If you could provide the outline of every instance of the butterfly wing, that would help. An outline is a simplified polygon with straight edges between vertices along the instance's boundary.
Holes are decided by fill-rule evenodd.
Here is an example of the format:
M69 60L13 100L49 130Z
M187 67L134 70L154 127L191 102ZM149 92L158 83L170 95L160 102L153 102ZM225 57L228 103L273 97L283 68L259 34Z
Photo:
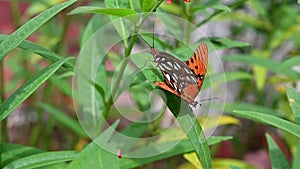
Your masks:
M190 69L194 72L198 79L198 81L197 85L199 89L200 90L204 80L206 72L208 61L208 52L207 45L204 43L202 43L195 51L191 58L187 61L186 62L186 63Z
M196 75L185 63L171 55L164 52L160 52L155 60L165 79L165 83L172 88L179 94L182 94L184 89L188 86L197 84L198 79Z
M187 97L186 97L177 93L176 91L175 93L175 90L169 87L169 85L164 82L155 82L155 86L156 85L161 88L173 94L182 98L188 102L190 104L194 106L198 103L196 102L191 98Z
M178 96L184 99L190 104L194 106L198 104L194 100L198 94L203 83L204 78L206 73L206 68L208 60L208 53L206 44L202 43L196 50L191 58L185 63L174 57L169 54L162 52L161 53L157 52L153 56L165 79L165 82L154 82L157 86Z
M158 81L154 82L155 84L156 85L161 88L165 90L170 92L171 93L176 95L180 97L180 93L179 95L176 91L175 93L175 90L170 87L169 88L169 84L168 86L165 82L156 82Z

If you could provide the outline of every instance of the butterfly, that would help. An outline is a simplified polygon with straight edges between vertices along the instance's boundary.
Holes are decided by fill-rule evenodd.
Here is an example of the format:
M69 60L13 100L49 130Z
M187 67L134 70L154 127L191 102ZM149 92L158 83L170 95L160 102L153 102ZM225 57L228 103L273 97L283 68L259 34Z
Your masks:
M163 82L157 82L159 81L154 82L157 86L163 89L180 97L195 107L199 103L195 99L199 92L202 86L206 73L207 66L208 62L208 51L206 43L202 43L194 52L190 59L184 62L165 52L158 52L155 48L151 47L151 52L157 65L163 74L164 80Z

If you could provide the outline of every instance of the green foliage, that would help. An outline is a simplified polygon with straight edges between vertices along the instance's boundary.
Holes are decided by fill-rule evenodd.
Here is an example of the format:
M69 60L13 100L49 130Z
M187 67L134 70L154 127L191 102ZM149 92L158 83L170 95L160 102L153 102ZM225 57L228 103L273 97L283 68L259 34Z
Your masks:
M60 4L49 9L45 11L29 21L17 30L12 34L4 41L1 43L0 50L0 60L1 60L10 52L15 48L30 35L41 26L50 19L58 13L69 6L76 2L76 0L70 0L70 1Z
M283 154L270 135L266 134L266 136L268 144L270 156L271 162L273 168L286 168L286 169L290 168L290 166L288 162Z
M54 164L56 168L57 167L62 167L67 166L63 163L69 161L70 161L74 159L78 153L79 152L71 151L59 151L55 152L46 152L32 155L16 160L4 167L5 169L24 168L31 168L46 167L50 166Z
M116 0L90 1L88 6L71 6L77 0L70 0L61 3L30 1L32 6L27 14L28 21L21 26L20 17L14 18L15 26L20 28L9 35L0 34L0 88L1 154L0 168L152 168L157 161L164 160L169 168L181 168L185 165L194 166L194 161L205 169L217 167L229 167L235 169L243 167L254 168L248 161L242 162L232 157L242 159L254 148L261 150L266 150L262 141L256 138L256 133L263 132L266 136L272 168L298 168L300 159L300 99L298 83L300 78L300 73L295 68L300 66L300 47L299 34L300 23L298 14L299 6L291 1L260 1L237 0L225 5L220 1L192 1L188 3L178 1L168 5L165 0ZM164 80L149 51L139 51L141 46L146 44L169 53L182 60L187 60L202 42L206 43L209 49L209 60L215 60L213 53L222 50L226 51L234 48L229 55L220 56L226 65L224 73L215 71L212 63L207 67L208 72L201 90L212 89L218 94L226 91L218 87L233 82L236 95L232 103L226 102L226 97L215 100L220 102L225 101L226 105L202 102L204 110L220 111L239 118L242 122L232 128L231 123L222 121L222 129L220 122L218 133L226 136L206 137L206 123L200 123L194 113L199 113L186 103L182 104L180 98L168 92L156 92L154 82ZM83 51L88 43L97 32L100 38L107 34L112 36L93 44L98 49L88 54L106 55L99 62L92 60L91 64L97 64L94 80L76 68L80 66L71 62L73 53L68 51L72 42ZM27 109L35 111L37 118L32 124L33 129L28 138L30 146L9 143L8 135L10 130L8 117L18 110L26 116ZM219 21L230 23L230 37L204 37L200 39L193 39L196 30L207 24ZM77 89L76 80L82 78L86 86L86 93L91 89L96 93L91 97L98 101L88 108L75 101L76 108L71 104L73 95L70 78L74 74L73 91ZM171 112L183 130L169 130L162 127L167 109ZM229 159L214 156L223 150L219 146L222 141L232 142L235 155L225 152ZM74 35L68 36L67 33L72 25L78 29L80 39L73 41ZM161 95L165 104L161 107L153 106L159 99L152 100L151 95ZM276 135L283 142L287 143L287 148L282 147L270 135ZM240 41L250 30L252 34L252 40ZM5 75L7 69L16 75L14 79ZM183 38L181 40L161 35L162 28L166 35ZM293 160L283 155L284 150L291 153ZM152 156L141 156L137 159L134 155L159 153ZM186 153L196 153L193 163L188 158L193 158ZM186 22L178 22L173 15L183 18ZM210 117L217 121L216 114L208 114L207 121ZM101 32L109 23L112 25L107 32ZM34 43L28 40L33 35L38 37ZM16 7L19 2L11 1L12 7ZM125 137L137 139L131 142L126 141ZM58 147L53 148L57 140L61 140ZM122 99L123 94L128 95L128 100ZM114 46L108 46L115 41L119 42ZM142 121L135 121L126 117L131 117ZM147 137L153 140L140 141ZM78 120L68 115L75 116L76 111ZM166 136L156 137L165 132ZM279 129L282 134L278 134L275 129ZM34 11L43 11L38 15ZM139 113L144 112L142 119ZM189 160L183 163L182 158ZM85 96L85 91L79 95ZM83 58L88 62L90 58ZM14 11L16 17L19 13ZM141 71L136 73L138 67ZM271 134L266 134L265 129Z
M27 98L41 85L53 74L54 74L56 70L60 68L65 62L71 59L72 58L65 58L60 60L49 66L31 78L26 82L6 100L0 105L0 121L1 121L5 118L11 113Z

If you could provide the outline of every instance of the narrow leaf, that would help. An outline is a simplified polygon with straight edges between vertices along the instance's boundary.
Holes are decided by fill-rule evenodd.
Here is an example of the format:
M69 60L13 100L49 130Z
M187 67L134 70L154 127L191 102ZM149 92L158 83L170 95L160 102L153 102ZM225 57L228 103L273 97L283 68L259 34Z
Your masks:
M250 55L230 55L232 56L228 56L221 58L228 61L232 61L239 62L251 65L258 65L265 68L270 71L280 74L284 75L292 79L300 79L300 73L295 72L291 67L288 68L280 63L271 59L264 58L254 57Z
M226 169L233 165L237 167L237 168L246 169L257 169L257 168L243 161L234 159L225 159L227 158L221 159L216 158L212 159L212 165L214 169L221 169L226 168ZM196 157L196 155L193 151L193 153L184 154L184 158L186 159L197 168L202 168L199 161Z
M91 143L86 146L85 147L75 159L69 164L67 168L72 169L93 168L103 169L112 168L119 168L118 165L119 165L118 158L117 154L112 153L105 150L99 145L97 144L95 140ZM103 132L97 137L98 141L102 141L104 144L108 142L114 133L115 130L119 123L119 121L116 121L115 123L111 125L109 129L108 129Z
M216 74L210 75L212 76L207 76L202 87L204 89L213 86L217 86L221 84L226 83L237 80L250 79L252 78L252 75L246 72L238 71L236 72L227 72ZM212 82L214 83L211 83Z
M37 54L50 61L55 62L63 58L59 55L50 50L29 41L25 40L19 44L18 47L25 50L30 51ZM67 63L64 64L65 67L69 69L67 70L73 71L74 67L72 64L67 62ZM0 35L0 43L1 43L6 40L9 36L5 35Z
M24 25L17 30L13 33L4 41L0 44L0 61L10 52L15 48L35 31L46 22L58 13L72 4L76 2L76 0L71 0L55 6L43 12L24 24Z
M228 6L221 4L215 4L217 5L213 5L212 8L222 10L220 11L231 12L230 6L229 8Z
M40 86L53 74L66 62L72 58L64 58L47 67L35 75L27 81L19 88L7 99L0 105L0 121L1 121L5 118L12 112L27 98Z
M79 152L71 151L60 151L58 152L49 152L41 153L33 155L28 156L15 161L4 167L4 169L8 169L25 168L32 168L45 167L52 164L56 164L73 160L74 158L78 153Z
M143 0L142 11L145 12L149 12L154 6L157 1L155 0Z
M156 156L147 157L143 158L130 158L124 157L120 162L120 167L125 169L129 169L137 167L156 161L168 158L177 155L187 153L194 151L194 147L190 142L189 140L185 139L178 143L177 139L175 142L179 144L174 144L173 141L161 143L159 143L152 145L136 150L134 151L138 151L142 153L146 151L152 150L157 149L155 150L164 149L160 147L162 146L171 144L177 145L171 149ZM232 137L225 137L221 136L223 137L212 137L208 138L207 142L209 145L213 145L222 142L220 141L224 141L232 139ZM136 152L132 152L132 154L137 154Z
M241 168L234 165L230 165L229 168L230 169L241 169Z
M278 112L270 108L267 108L267 107L254 104L247 103L243 102L235 102L233 103L226 103L225 108L225 112L233 112L235 110L239 110L252 111L259 112L265 114L269 114L274 116L281 117L281 114Z
M53 117L59 122L63 125L70 129L74 132L82 137L87 137L86 133L85 132L81 127L78 121L75 120L65 114L65 113L58 109L50 105L43 103L39 103L38 106L45 110L48 113Z
M296 152L293 158L292 167L292 169L298 169L298 168L300 165L300 145L299 142L296 148Z
M2 143L0 144L1 148L1 167L8 165L8 164L21 158L23 158L31 155L40 153L44 152L43 150L32 147L20 145L18 144L14 144Z
M290 166L286 158L280 149L272 138L269 134L266 134L266 136L268 144L269 153L271 161L272 168L275 169L289 169L290 167Z
M89 6L81 6L83 7L79 7L71 11L69 14L79 14L86 13L103 14L115 16L122 17L130 15L137 14L136 12L130 9L114 8L104 8Z
M192 109L189 107L188 103L183 102L183 104L181 99L168 92L163 91L167 99L165 102L173 114L177 119L184 131L188 137L189 140L193 146L196 153L201 162L203 168L206 169L211 169L212 167L211 160L211 156L206 138L205 137L203 130L194 114L193 113Z
M200 124L194 115L194 114L191 113L191 114L186 113L178 117L177 118L177 119L181 126L183 128L195 150L199 158L204 169L208 169L212 168L211 159L211 155L209 149L204 133Z
M258 122L276 127L283 130L300 138L300 126L295 124L291 122L280 118L275 116L261 113L251 111L235 110L237 111L229 112L228 112L229 114L234 115L252 120Z
M299 125L300 125L300 97L298 93L295 89L291 87L287 87L286 90L287 90L287 94L291 108L295 118L296 123Z

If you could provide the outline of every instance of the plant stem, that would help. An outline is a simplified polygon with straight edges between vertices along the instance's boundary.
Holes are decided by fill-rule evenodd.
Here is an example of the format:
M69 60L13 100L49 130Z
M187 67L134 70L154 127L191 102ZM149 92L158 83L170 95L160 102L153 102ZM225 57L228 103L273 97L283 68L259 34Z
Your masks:
M124 51L125 58L121 65L119 72L117 75L117 77L113 85L111 93L106 102L106 104L102 114L103 119L106 119L111 108L114 102L115 96L119 87L119 85L121 81L126 67L130 59L129 58L130 55L135 42L138 36L134 35L130 38L129 45L127 46L125 46L125 53ZM144 18L140 21L142 22L137 23L135 27L135 30L137 30L141 27L143 23L151 14L152 13L149 13L144 16ZM151 12L156 11L156 10L163 1L164 0L160 0L151 10ZM100 125L101 129L103 125L101 123Z
M102 115L105 120L107 116L109 111L110 110L112 105L113 105L114 97L116 93L123 75L125 69L129 60L129 59L127 56L124 61L121 64L121 65L118 75L117 73L117 77L114 84L113 85L111 92L111 93L107 102L106 103L106 110L105 108L103 112Z

